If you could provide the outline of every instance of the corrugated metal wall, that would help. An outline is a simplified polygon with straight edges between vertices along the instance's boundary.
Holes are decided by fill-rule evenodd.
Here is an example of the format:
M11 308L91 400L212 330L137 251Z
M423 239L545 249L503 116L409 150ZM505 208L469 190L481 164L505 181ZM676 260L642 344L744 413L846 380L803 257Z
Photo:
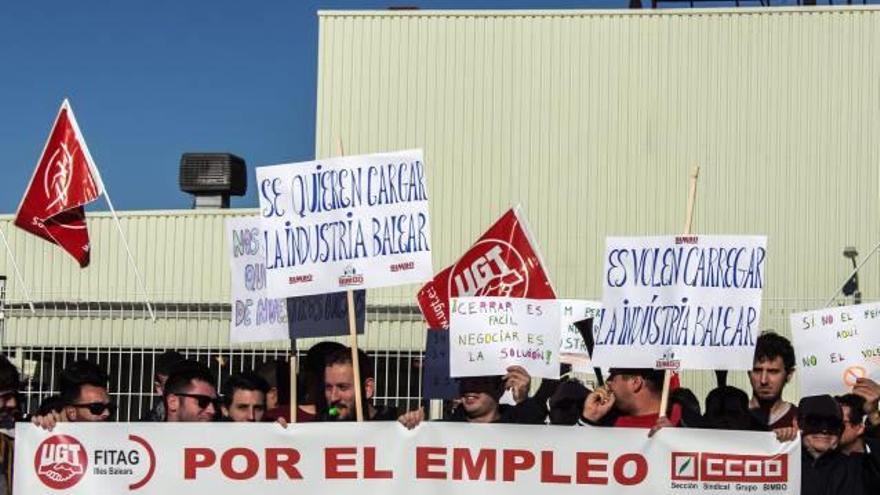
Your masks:
M880 10L874 7L632 11L459 11L321 12L316 151L320 157L335 154L337 137L349 154L424 147L429 171L435 268L446 266L510 204L523 203L561 297L600 297L601 256L606 235L676 234L683 228L688 170L698 164L701 168L695 223L696 233L767 234L770 253L762 324L787 332L787 313L822 305L851 269L841 254L844 245L855 245L864 256L880 238L878 214L878 159L880 155ZM880 261L875 260L862 272L862 290L870 300L878 297ZM413 287L381 292L389 300L412 301ZM686 377L691 386L705 391L715 380L703 374ZM735 374L734 381L744 386L744 374Z
M150 319L146 309L139 305L143 300L112 217L106 212L87 213L87 221L92 243L92 263L82 270L69 255L54 245L14 227L11 215L0 216L0 227L6 235L32 297L40 307L34 316L22 305L26 297L14 275L11 259L0 245L0 274L7 275L7 311L1 344L6 347L41 346L188 348L289 349L288 341L230 346L228 338L230 274L224 223L227 217L257 214L257 209L199 210L120 212L120 222L146 286L150 300L157 308L155 322ZM370 298L369 333L360 343L366 350L419 350L424 345L417 317L398 308L379 305L379 301ZM302 339L300 348L307 348L313 341Z
M24 392L26 409L33 412L43 399L58 392L57 372L75 359L88 358L106 369L110 376L110 392L120 408L117 420L137 419L157 401L152 385L156 355L167 349L175 349L209 366L221 382L232 372L259 367L262 363L277 359L286 360L291 348L288 341L233 345L229 344L229 265L224 224L226 217L256 214L257 210L186 210L155 212L120 212L120 221L146 285L150 301L156 306L157 321L150 320L113 220L107 213L87 213L87 220L92 242L92 264L82 271L73 259L59 248L13 226L11 216L0 216L0 225L19 264L37 310L35 316L26 308L24 291L15 276L9 255L0 246L0 274L8 277L0 286L0 352L11 357L21 368L26 378ZM377 401L410 408L417 406L421 393L421 350L424 345L423 327L411 308L383 305L369 298L366 335L358 343L371 355L378 384ZM298 343L300 354L318 339L300 339Z

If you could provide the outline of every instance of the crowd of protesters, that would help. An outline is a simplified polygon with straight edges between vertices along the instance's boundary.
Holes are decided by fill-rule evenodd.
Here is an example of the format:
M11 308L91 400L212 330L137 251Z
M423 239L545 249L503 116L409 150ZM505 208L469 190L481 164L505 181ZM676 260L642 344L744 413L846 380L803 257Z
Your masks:
M860 377L850 393L839 397L823 396L804 397L797 406L783 400L783 392L795 372L795 355L788 339L767 331L758 338L753 366L749 374L752 394L728 385L719 376L719 385L706 396L704 410L692 392L680 386L671 392L668 409L660 414L664 372L650 369L611 369L604 384L592 391L575 379L543 380L535 393L530 396L531 378L525 369L513 365L504 376L460 378L459 394L446 421L478 423L541 424L644 428L650 436L663 428L678 427L775 432L780 441L792 441L800 434L802 445L802 494L880 494L880 384ZM225 378L219 394L214 374L208 368L171 350L157 358L154 389L163 399L141 419L154 422L272 421L286 427L294 413L296 422L349 421L356 419L355 377L351 349L335 342L323 342L309 349L298 372L296 411L291 411L289 396L289 370L284 362L271 362L254 372L237 373ZM87 422L112 420L116 409L108 391L109 377L98 365L82 359L64 368L59 375L60 395L46 398L29 420L41 428L53 429L58 422ZM17 368L0 355L0 494L10 493L15 422L23 420L19 401L20 378ZM390 406L375 404L376 383L369 357L359 350L363 418L369 421L398 421L406 428L416 428L425 418L424 409L402 412ZM507 392L510 404L501 399Z

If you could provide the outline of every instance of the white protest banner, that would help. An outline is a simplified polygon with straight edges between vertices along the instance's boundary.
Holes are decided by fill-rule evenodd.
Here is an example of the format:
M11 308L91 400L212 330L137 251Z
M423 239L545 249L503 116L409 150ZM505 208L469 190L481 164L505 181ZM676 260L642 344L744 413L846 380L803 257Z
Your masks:
M259 217L226 218L227 243L229 251L231 283L231 294L230 342L234 343L279 340L288 340L288 334L286 300L269 297L266 287L265 245Z
M291 297L423 282L433 277L426 175L421 149L392 153L340 157L308 162L261 167L256 168L262 224L265 231L267 280L269 293L275 297Z
M600 367L631 367L677 369L751 369L755 342L758 333L766 256L766 236L695 236L608 238L603 273L603 312L600 325L596 326L593 365Z
M586 300L564 299L556 300L560 306L561 340L560 346L561 362L572 364L576 363L582 366L585 358L589 366L589 354L587 346L574 324L575 322L590 318L597 318L601 307L600 302Z
M452 377L471 376L504 375L508 366L521 365L534 377L551 378L559 378L560 308L554 299L548 300L496 297L450 298L450 369Z
M860 305L829 308L790 315L791 329L801 390L801 396L828 394L835 395L849 393L858 378L865 377L880 382L880 302Z
M165 495L181 493L221 495L351 493L404 495L463 494L467 495L541 493L609 495L622 493L633 495L725 493L799 494L800 482L800 442L779 443L772 433L666 428L649 439L645 429L436 423L426 423L409 432L395 422L294 424L285 429L275 424L100 423L60 423L51 433L24 422L16 426L14 493L115 494L132 492Z

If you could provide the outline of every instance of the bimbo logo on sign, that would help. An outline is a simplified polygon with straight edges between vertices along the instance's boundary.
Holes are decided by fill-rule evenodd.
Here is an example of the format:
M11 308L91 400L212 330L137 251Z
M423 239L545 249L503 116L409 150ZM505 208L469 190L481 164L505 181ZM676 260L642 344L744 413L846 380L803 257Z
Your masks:
M356 286L364 284L364 276L357 273L354 267L349 265L345 269L343 275L338 278L339 286Z
M485 296L522 297L527 293L529 284L528 268L522 255L509 243L496 239L488 239L477 242L470 251L455 264L450 271L448 285L449 297L476 297Z
M671 480L677 481L737 482L742 483L776 483L788 481L788 458L785 454L775 455L750 455L711 453L673 452L671 456Z
M54 435L43 441L37 449L34 461L34 466L38 477L43 484L50 488L58 490L68 489L78 483L85 473L88 465L88 456L83 446L73 437L66 435Z
M675 354L673 348L668 348L664 350L662 357L655 362L655 369L674 370L678 370L681 364L681 360L675 359Z

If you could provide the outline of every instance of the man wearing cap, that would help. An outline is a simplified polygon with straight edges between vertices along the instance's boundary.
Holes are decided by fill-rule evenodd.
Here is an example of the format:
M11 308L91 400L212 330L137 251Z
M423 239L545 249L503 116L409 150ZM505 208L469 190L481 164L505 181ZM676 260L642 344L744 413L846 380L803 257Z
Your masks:
M841 436L844 428L842 411L835 399L828 395L804 397L799 404L796 424L800 429L802 436L802 458L801 495L826 495L839 494L856 495L874 493L878 485L877 465L869 459L865 462L860 459L842 454L838 448Z
M504 376L484 376L459 378L459 397L457 406L446 421L476 423L525 424L544 424L547 413L544 400L528 397L531 380L529 373L522 366L510 366ZM398 420L408 429L412 429L424 420L424 411L421 409L403 414ZM500 404L500 399L508 388L516 405Z
M612 368L604 386L598 388L589 394L583 404L579 425L607 426L649 428L653 430L665 426L677 426L681 417L681 408L674 405L668 417L660 418L661 397L665 371L640 368Z

